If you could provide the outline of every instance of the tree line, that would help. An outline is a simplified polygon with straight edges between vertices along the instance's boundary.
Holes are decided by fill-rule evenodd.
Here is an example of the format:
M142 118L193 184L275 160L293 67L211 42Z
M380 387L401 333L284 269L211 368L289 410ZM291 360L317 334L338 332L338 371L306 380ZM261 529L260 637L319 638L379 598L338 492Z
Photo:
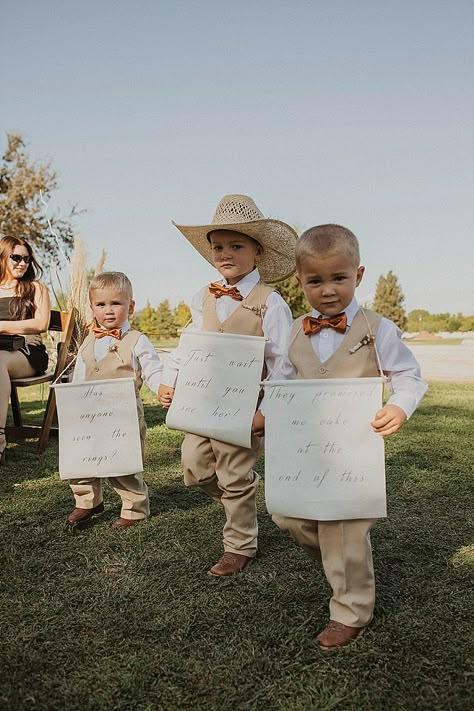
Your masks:
M173 310L168 300L164 300L155 308L148 302L144 308L133 315L132 320L133 326L152 339L172 339L177 337L179 329L183 328L191 319L191 310L183 300Z
M455 314L447 313L438 313L431 314L428 310L416 309L406 313L405 306L405 298L397 276L390 270L387 275L380 275L377 283L373 302L361 304L366 308L372 309L383 316L395 322L402 331L417 332L424 330L436 333L441 332L465 332L474 330L474 316L467 316L460 313ZM297 280L296 275L294 275L284 281L277 284L277 289L282 296L289 305L294 319L311 309Z
M409 312L406 329L407 331L412 332L427 331L435 333L444 332L465 332L474 331L474 316L466 316L461 313L454 314L448 313L437 313L431 314L428 310L416 309Z
M65 216L58 214L47 215L46 207L54 191L58 186L57 176L49 162L31 161L22 135L10 133L7 137L7 146L0 163L0 233L23 238L30 242L42 261L54 273L59 256L71 254L74 231L73 222L78 213L76 206ZM474 316L446 313L434 314L422 309L416 309L406 313L404 295L397 276L391 271L379 277L373 303L363 304L395 322L401 330L438 332L442 331L459 332L474 330ZM133 322L136 327L151 338L175 338L180 328L184 327L190 318L190 308L182 301L173 309L166 299L155 308L149 303L134 315ZM311 309L294 275L277 285L277 289L289 305L294 319Z
M403 331L412 332L428 331L433 333L446 332L461 332L474 331L474 316L466 316L462 314L434 313L421 309L415 309L406 314L401 301L403 294L400 289L387 288L387 279L389 286L398 278L390 271L387 276L380 276L373 304L364 304L367 308L371 308L387 318L392 319ZM145 308L135 314L133 318L133 325L151 338L173 339L178 335L178 331L186 325L192 316L190 310L185 302L181 301L175 309L171 308L168 300L164 300L155 308L148 303ZM294 318L311 310L297 281L296 276L292 277L276 285L277 289L290 306Z

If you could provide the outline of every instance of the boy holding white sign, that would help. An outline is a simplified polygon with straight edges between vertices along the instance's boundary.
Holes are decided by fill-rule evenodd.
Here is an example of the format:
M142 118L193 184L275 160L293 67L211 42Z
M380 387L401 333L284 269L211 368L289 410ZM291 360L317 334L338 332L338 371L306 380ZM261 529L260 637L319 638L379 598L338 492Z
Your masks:
M400 331L394 323L373 312L360 308L354 296L356 288L362 280L364 269L360 264L358 241L351 230L332 224L311 228L302 235L296 246L297 277L314 311L297 319L293 325L287 354L272 374L271 380L306 379L363 378L377 377L382 373L387 378L391 393L389 400L374 416L371 425L374 431L385 437L398 431L415 410L428 387L421 378L420 368L413 355L400 340ZM333 594L330 603L330 623L315 639L323 650L345 646L362 634L372 619L375 601L375 586L369 530L375 523L375 519L357 519L334 521L312 520L273 514L273 519L280 528L288 531L308 552L321 560ZM262 404L263 413L271 404L265 399Z
M90 303L95 323L91 333L85 339L78 353L72 382L94 381L108 379L134 377L136 402L138 412L141 447L143 452L146 427L139 391L144 380L153 392L157 392L161 381L162 363L152 344L147 337L131 327L128 320L134 310L132 285L127 276L121 272L104 272L95 276L91 282L89 290ZM122 500L121 516L112 524L112 528L123 528L132 526L149 515L148 491L141 472L133 474L109 476L109 481ZM104 510L102 499L102 479L95 477L81 479L71 479L70 485L75 498L76 507L67 518L67 525L72 526L83 523Z
M227 195L219 202L212 223L204 226L176 226L205 259L214 265L223 278L202 288L191 303L192 325L187 332L193 331L265 337L263 364L266 369L272 369L285 352L291 326L291 312L281 296L264 282L277 282L294 272L294 248L297 236L292 227L280 221L265 218L252 199L244 195ZM257 514L256 503L258 478L253 469L261 444L252 426L251 447L246 447L187 432L182 449L182 461L186 486L199 486L225 508L226 520L223 531L224 554L208 573L214 576L227 576L242 571L257 552ZM183 350L178 348L167 361L159 393L160 402L167 408L171 403L179 370L186 365ZM216 400L215 415L220 403ZM260 368L256 378L261 377Z

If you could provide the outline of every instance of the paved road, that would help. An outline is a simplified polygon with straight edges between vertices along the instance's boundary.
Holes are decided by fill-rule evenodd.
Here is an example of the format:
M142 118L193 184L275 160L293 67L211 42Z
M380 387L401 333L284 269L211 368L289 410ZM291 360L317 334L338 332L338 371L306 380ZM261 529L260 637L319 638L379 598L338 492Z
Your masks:
M474 345L416 345L416 343L406 344L414 354L420 364L423 376L426 380L437 381L466 382L474 382ZM164 362L170 349L158 349L161 358Z
M474 345L416 345L416 343L407 343L407 345L413 353L420 364L424 379L435 381L468 382L474 382Z

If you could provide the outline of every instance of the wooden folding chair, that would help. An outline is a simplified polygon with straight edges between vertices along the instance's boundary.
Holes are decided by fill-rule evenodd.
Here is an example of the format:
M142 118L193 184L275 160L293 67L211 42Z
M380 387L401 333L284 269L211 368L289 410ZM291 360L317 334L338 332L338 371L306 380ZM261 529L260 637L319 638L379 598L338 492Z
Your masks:
M10 397L13 420L13 425L7 426L6 431L7 439L13 439L38 438L38 452L43 452L46 448L51 435L57 436L58 432L55 395L54 388L50 388L47 402L41 426L24 424L22 415L20 402L17 389L54 381L61 374L66 367L70 346L75 328L75 309L73 308L67 313L52 310L48 330L62 332L61 340L58 346L58 356L54 371L31 377L11 379L11 393Z

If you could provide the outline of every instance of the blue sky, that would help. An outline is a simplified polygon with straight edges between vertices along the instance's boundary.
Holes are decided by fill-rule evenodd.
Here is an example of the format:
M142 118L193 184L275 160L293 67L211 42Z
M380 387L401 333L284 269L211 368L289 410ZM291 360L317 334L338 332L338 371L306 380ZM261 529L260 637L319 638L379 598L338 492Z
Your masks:
M361 301L373 294L378 276L392 270L398 275L409 309L472 313L472 141L471 40L472 12L468 1L410 0L334 0L330 3L312 0L170 1L15 1L0 0L3 81L0 105L0 140L3 151L7 132L21 132L27 140L32 158L51 160L61 184L51 207L65 210L74 203L88 211L75 224L85 243L93 266L103 246L108 252L106 268L126 271L134 283L137 304L186 301L215 273L171 224L171 219L184 224L208 223L221 196L234 191L251 195L264 213L302 228L333 221L351 228L359 238L366 274L358 293Z

